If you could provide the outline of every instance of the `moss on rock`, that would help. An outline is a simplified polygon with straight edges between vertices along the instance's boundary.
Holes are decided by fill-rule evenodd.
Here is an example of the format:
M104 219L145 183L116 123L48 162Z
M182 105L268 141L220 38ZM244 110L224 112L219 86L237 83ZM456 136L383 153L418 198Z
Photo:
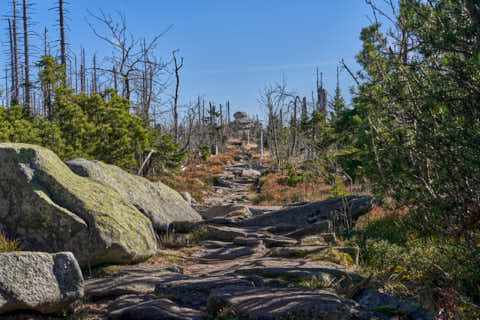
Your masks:
M157 248L155 235L150 220L112 188L75 174L50 150L32 145L22 144L0 143L0 223L4 225L8 232L14 234L20 239L27 249L51 252L62 251L72 251L82 266L110 263L127 263L141 261L153 255Z
M167 230L169 224L175 221L197 221L201 220L201 216L187 203L179 193L158 181L154 183L142 177L130 174L122 170L121 168L98 161L93 161L82 159L76 159L66 163L71 170L81 176L86 177L113 189L150 219L155 229L159 231Z

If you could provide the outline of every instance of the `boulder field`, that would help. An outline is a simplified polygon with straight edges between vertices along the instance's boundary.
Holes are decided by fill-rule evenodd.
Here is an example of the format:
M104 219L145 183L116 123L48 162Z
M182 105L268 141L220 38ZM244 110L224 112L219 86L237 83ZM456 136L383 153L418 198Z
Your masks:
M0 143L0 230L20 240L25 250L52 252L71 251L82 267L108 263L122 264L143 261L155 254L157 250L157 240L154 228L161 229L174 220L187 220L197 221L201 219L176 192L159 183L152 183L145 179L131 175L116 167L93 161L79 160L70 162L70 166L81 175L76 174L51 151L42 147L24 144ZM144 197L149 197L151 201L143 201Z

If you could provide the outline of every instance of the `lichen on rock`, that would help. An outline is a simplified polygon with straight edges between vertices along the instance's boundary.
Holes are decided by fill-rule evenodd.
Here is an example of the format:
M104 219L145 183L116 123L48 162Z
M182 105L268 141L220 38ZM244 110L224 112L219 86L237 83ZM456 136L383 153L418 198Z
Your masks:
M85 266L106 263L127 263L145 260L154 254L157 248L156 237L150 221L131 204L112 188L75 174L51 151L42 147L25 144L0 143L0 222L8 232L20 239L26 250L37 250L49 252L72 251L81 266Z

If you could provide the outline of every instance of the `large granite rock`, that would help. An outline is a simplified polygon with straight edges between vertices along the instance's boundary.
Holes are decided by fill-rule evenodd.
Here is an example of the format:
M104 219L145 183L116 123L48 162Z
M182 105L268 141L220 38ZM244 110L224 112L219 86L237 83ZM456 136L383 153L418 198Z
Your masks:
M106 164L99 161L93 161L82 159L76 159L68 162L67 163L71 170L81 176L89 178L95 181L110 187L117 191L121 196L132 204L141 212L150 219L155 230L167 230L169 224L174 221L197 221L201 220L201 216L189 205L179 193L160 182L152 182L142 177L130 174L115 166Z
M11 252L11 253L0 253L0 314L18 310L32 310L44 313L51 313L59 311L67 307L72 303L84 297L83 277L80 268L73 254L69 252L65 252L54 254L35 252Z
M295 225L299 228L304 228L305 226L326 220L335 220L343 218L343 212L346 210L354 222L360 216L370 210L372 206L373 198L369 196L348 196L344 197L332 199L319 202L306 203L284 208L280 210L253 217L238 224L244 226L254 226L258 227L262 226L289 225Z
M20 240L25 249L35 251L57 252L62 251L72 251L81 266L88 266L105 263L130 263L144 260L152 256L157 250L156 236L150 220L112 188L75 174L51 151L41 147L24 144L0 143L0 223L6 231Z

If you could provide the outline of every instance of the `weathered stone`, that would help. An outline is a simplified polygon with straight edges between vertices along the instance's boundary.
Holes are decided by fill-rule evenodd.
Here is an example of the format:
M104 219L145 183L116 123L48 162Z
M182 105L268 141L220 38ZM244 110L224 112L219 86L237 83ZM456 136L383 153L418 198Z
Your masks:
M207 302L208 296L212 290L226 286L234 285L245 286L250 286L251 283L242 279L231 277L211 277L205 276L195 278L180 280L167 280L158 283L155 288L155 294L160 295L171 295L179 305L197 308L195 307L205 306Z
M238 247L231 245L230 246L211 252L209 252L202 256L203 259L214 260L232 260L241 257L254 255L254 254L265 251L265 247L262 245L242 247Z
M76 159L66 162L70 169L81 176L85 177L110 187L117 191L121 196L131 203L141 212L151 220L154 229L159 230L166 230L171 222L176 221L197 221L201 220L201 216L187 203L179 193L160 182L152 182L142 177L130 174L115 166L106 164L99 161L93 161L82 159Z
M147 294L145 295L123 295L117 298L111 303L109 304L108 308L109 312L112 312L116 310L122 309L148 301L157 300L158 298L159 297L153 294Z
M314 255L326 251L331 250L335 250L341 253L348 254L351 259L353 264L358 264L359 252L359 248L353 247L340 247L318 246L302 246L298 247L280 247L271 249L269 255L273 257L296 258L304 258L310 255Z
M222 226L213 226L209 225L206 227L208 234L208 239L211 240L216 240L232 242L236 237L245 237L247 236L247 232L245 230L237 228Z
M280 224L286 224L295 225L300 228L318 221L327 220L332 220L336 218L340 209L347 207L354 220L364 213L371 209L373 198L368 196L347 196L345 197L332 199L284 208L280 210L253 217L240 223L241 226L254 226L258 227L267 226L272 226Z
M214 179L214 186L216 186L226 188L231 188L232 186L233 185L229 182L225 180L221 179Z
M153 292L156 284L160 281L185 279L189 277L173 272L164 271L153 274L142 275L137 273L104 278L87 280L85 287L85 295L89 298L98 299L108 297L116 297L133 294L139 295L148 294Z
M35 252L12 252L10 253L0 253L0 314L7 312L19 310L32 310L44 313L51 313L56 312L68 307L72 303L82 298L84 294L84 288L83 277L79 266L73 254L69 252L62 252L54 254Z
M230 243L228 242L218 241L206 240L201 242L201 245L208 249L217 249L224 248L230 245Z
M252 263L240 264L235 267L228 275L238 274L243 275L256 275L268 278L278 279L290 281L297 283L302 282L320 282L315 285L320 285L327 282L334 283L339 280L342 287L346 287L364 279L364 277L354 272L354 269L350 268L326 261L312 261L305 259L293 259L275 258L271 258L258 258ZM323 281L328 279L331 281Z
M253 169L244 169L241 174L242 178L254 180L258 179L261 175L261 172L258 171Z
M252 319L297 319L302 320L319 319L332 319L345 320L350 319L351 313L350 308L343 303L342 299L332 292L323 290L309 290L294 288L254 288L234 286L213 290L209 296L207 309L210 314L218 314L220 310L231 307L237 316Z
M298 241L297 240L286 237L280 236L272 236L268 237L262 238L266 246L270 248L273 247L285 247L292 246L296 245Z
M287 234L286 236L294 238L298 238L313 235L320 235L326 233L330 233L333 231L332 222L328 220L324 220L326 221L319 221L312 224L306 225L304 228L298 229L294 231Z
M192 196L189 192L183 191L185 192L180 192L180 194L186 202L190 205L197 204L197 202Z
M200 311L188 308L180 307L169 299L157 299L156 300L148 301L137 304L117 310L109 314L109 319L116 320L200 320L204 319L204 313Z
M233 205L224 205L216 206L212 207L205 211L200 213L204 219L209 219L222 217L241 216L245 218L251 217L253 215L248 208L244 206L232 204Z
M72 251L81 266L91 266L103 263L127 263L145 260L154 254L157 248L155 233L149 220L131 204L110 187L74 174L53 152L41 147L24 144L0 143L0 222L8 232L16 235L26 250L53 252Z
M263 245L263 240L257 238L247 237L236 237L235 239L234 237L233 243L238 246L256 246Z

